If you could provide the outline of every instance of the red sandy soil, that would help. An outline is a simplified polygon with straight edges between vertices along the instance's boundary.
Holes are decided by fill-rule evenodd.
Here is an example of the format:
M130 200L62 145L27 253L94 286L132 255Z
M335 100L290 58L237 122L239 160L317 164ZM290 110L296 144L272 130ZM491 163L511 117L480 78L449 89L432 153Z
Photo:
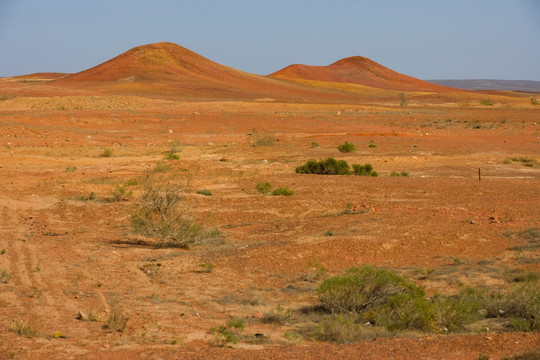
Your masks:
M13 277L0 285L0 359L477 359L481 353L496 359L540 349L540 332L507 332L503 318L477 325L472 333L444 334L405 333L347 344L295 341L285 334L310 323L296 311L317 304L316 290L322 279L308 280L314 262L325 266L331 276L351 266L366 264L391 269L423 286L429 294L455 294L462 284L503 290L510 287L506 274L515 269L540 272L538 240L520 237L522 231L540 227L540 168L510 160L523 157L539 160L540 108L531 104L530 98L539 94L415 91L402 90L410 101L401 107L398 91L371 89L361 85L270 79L225 68L173 44L159 44L134 49L96 68L58 80L34 81L12 78L0 79L0 141L0 271L7 270ZM207 241L188 250L152 247L156 240L134 235L129 221L148 178L157 183L171 182L182 186L183 213L222 233L219 240ZM380 177L299 175L294 168L308 160L328 157L374 166ZM213 347L209 330L232 318L241 318L246 324L245 337L230 348ZM294 310L296 321L286 325L265 324L260 317L278 306ZM259 195L254 185L264 181L295 191L291 197ZM130 318L124 332L110 332L104 324L112 311ZM28 338L9 330L16 320L37 328L36 336ZM132 196L111 202L112 190L132 179ZM347 141L356 144L356 152L342 155L335 147ZM97 321L77 320L79 311L95 314ZM179 160L164 160L164 153L176 150ZM409 172L411 177L390 177L392 170ZM210 273L201 272L202 262L216 265ZM160 161L171 167L165 172L154 172ZM255 333L265 334L266 343L255 342ZM201 189L211 190L212 196L196 194ZM62 74L32 77L54 79ZM266 136L272 146L260 145ZM350 205L358 212L344 212ZM491 106L480 103L489 98Z

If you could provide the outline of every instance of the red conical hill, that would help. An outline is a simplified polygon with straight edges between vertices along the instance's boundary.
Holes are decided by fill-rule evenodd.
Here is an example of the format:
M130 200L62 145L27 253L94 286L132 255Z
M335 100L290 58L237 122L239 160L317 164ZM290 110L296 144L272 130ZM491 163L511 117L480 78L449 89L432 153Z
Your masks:
M343 59L327 66L314 66L297 64L289 66L270 75L268 77L285 78L291 78L321 81L357 84L382 89L398 91L427 91L431 92L454 91L458 90L430 83L425 81L401 74L383 66L365 57L356 56Z

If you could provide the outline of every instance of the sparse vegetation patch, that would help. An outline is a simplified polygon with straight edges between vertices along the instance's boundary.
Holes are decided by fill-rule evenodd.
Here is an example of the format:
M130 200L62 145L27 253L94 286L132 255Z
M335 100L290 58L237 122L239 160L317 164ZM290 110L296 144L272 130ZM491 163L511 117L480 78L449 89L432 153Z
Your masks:
M136 233L146 236L157 238L160 246L186 248L205 239L214 237L218 234L214 231L207 231L199 224L185 215L180 208L179 203L181 199L180 193L181 189L179 185L167 183L163 184L157 184L150 179L145 185L144 191L140 199L137 207L130 217L131 224Z
M272 185L268 182L260 182L256 184L256 190L261 194L265 195L269 195L272 191Z
M0 272L0 283L6 284L11 280L13 276L12 273L5 269L2 269ZM4 251L3 253L5 253L5 250L6 249L1 250Z
M277 196L291 196L295 193L294 192L286 187L280 187L282 188L278 188L273 191L272 190L272 195Z
M337 148L340 152L345 153L350 153L354 152L356 148L355 145L346 141L345 143L338 146Z

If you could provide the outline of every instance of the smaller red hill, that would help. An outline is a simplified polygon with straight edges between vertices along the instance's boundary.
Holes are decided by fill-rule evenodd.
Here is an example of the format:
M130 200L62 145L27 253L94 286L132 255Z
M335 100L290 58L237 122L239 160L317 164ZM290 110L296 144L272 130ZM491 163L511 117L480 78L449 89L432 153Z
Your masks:
M346 83L357 84L382 89L400 91L424 91L435 92L458 91L459 90L427 82L416 78L401 74L383 66L365 57L355 56L340 60L328 66L314 66L298 64L292 65L269 75L269 77L284 78L291 78L320 81Z

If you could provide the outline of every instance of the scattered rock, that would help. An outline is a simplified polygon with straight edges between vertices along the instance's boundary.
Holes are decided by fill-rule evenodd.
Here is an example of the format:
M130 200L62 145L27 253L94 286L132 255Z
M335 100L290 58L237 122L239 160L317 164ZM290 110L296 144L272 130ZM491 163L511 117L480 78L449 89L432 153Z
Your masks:
M89 317L87 313L81 310L81 311L78 312L77 319L84 321L89 321Z

